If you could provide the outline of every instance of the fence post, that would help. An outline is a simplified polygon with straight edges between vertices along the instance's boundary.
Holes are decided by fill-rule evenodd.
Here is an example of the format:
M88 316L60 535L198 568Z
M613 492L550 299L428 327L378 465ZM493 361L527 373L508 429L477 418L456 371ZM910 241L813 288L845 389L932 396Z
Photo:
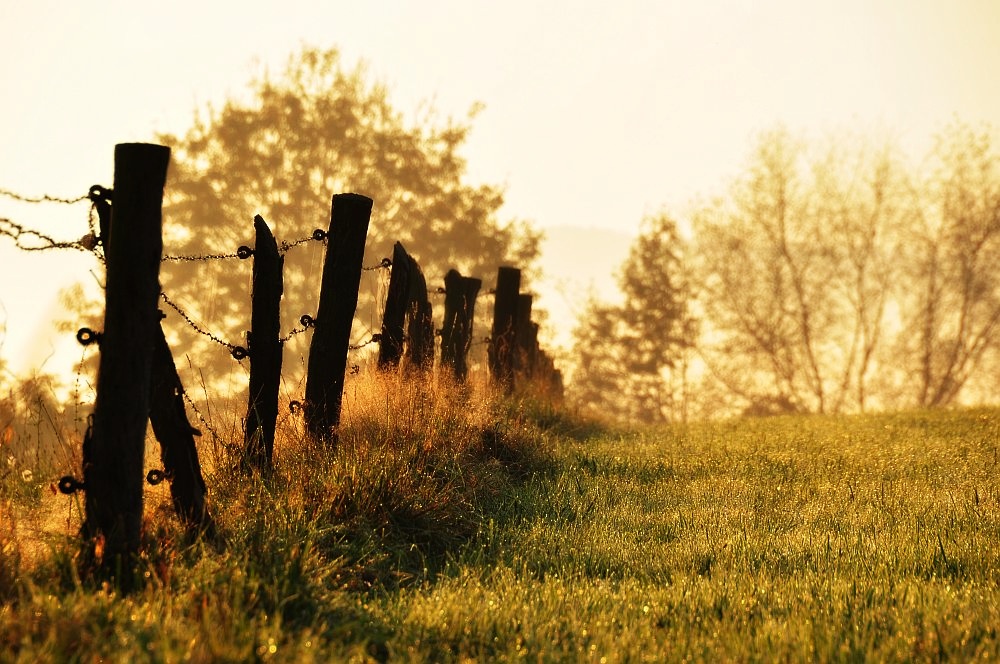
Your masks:
M489 350L489 362L493 381L507 393L513 392L514 384L514 371L515 337L517 325L518 296L520 287L521 273L519 269L508 267L499 267L495 297L493 325Z
M426 280L418 264L411 259L411 265L409 301L410 317L407 329L409 341L406 353L406 366L416 368L420 370L428 370L433 367L434 357L434 343L433 310L427 292Z
M386 299L380 338L377 366L380 371L386 371L398 367L403 351L405 317L409 305L411 261L401 242L396 242L393 249L392 266Z
M373 202L370 198L356 194L333 195L327 248L323 271L321 289L307 368L306 397L304 412L308 430L315 438L335 444L337 440L335 429L339 425L352 322L356 311L365 245Z
M161 326L157 326L154 339L149 418L155 436L160 443L164 473L169 480L173 506L180 519L192 530L214 537L215 533L214 522L206 506L206 486L202 476L194 436L197 430L192 427L187 417L183 399L183 388L177 373L175 364Z
M468 372L467 355L471 343L475 303L481 284L481 280L464 276L452 268L445 276L445 306L441 345L442 351L442 363L451 368L457 381L465 381Z
M103 238L107 261L105 297L106 303L93 423L84 442L85 518L82 531L87 541L86 557L104 572L116 574L119 586L126 590L132 586L133 566L139 546L143 506L143 458L150 397L152 361L155 335L160 319L157 304L159 293L158 275L162 246L162 197L171 150L164 146L148 144L120 144L115 146L112 220Z
M519 293L517 301L515 336L515 373L530 378L534 371L535 349L537 342L537 325L531 319L533 303L533 295L525 293Z
M275 238L262 217L258 215L254 216L255 246L253 254L251 328L248 339L250 366L248 408L245 423L244 460L247 465L261 471L271 470L272 463L282 359L282 344L280 340L280 304L283 288L283 257L279 254Z

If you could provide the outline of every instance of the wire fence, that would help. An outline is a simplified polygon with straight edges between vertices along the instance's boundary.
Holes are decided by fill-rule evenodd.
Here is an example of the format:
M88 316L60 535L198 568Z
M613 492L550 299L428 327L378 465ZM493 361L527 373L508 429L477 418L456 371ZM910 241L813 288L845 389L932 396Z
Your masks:
M48 194L29 196L0 188L0 197L25 204L55 204L69 206L90 202L86 220L88 231L78 239L57 239L48 234L4 216L0 216L0 236L11 239L15 248L27 252L40 252L58 250L73 250L91 254L102 264L105 260L102 240L98 225L99 207L102 201L110 200L111 190L95 185L84 195L76 197L55 196ZM209 330L163 291L159 295L163 303L177 314L186 327L219 346L224 347L235 360L241 361L249 357L250 351L246 346L226 340L223 335ZM244 261L254 256L254 249L244 243L230 253L168 254L161 256L161 263L204 263L232 260ZM85 348L77 366L71 394L76 414L74 420L80 422L81 385L88 357L86 347L101 342L101 333L84 327L77 330L76 339ZM328 240L327 231L317 228L307 236L277 242L279 255L283 256L295 249L311 243L321 243L325 246ZM366 331L348 347L350 351L357 351L379 342L375 319L381 312L373 310ZM315 319L308 313L299 317L299 324L278 338L282 345L315 327ZM387 274L393 264L389 258L383 258L377 263L362 267L362 272ZM205 427L215 433L192 398L182 390L185 400ZM387 281L383 279L378 282L374 301L379 302ZM361 367L355 364L350 367L352 373L359 373Z

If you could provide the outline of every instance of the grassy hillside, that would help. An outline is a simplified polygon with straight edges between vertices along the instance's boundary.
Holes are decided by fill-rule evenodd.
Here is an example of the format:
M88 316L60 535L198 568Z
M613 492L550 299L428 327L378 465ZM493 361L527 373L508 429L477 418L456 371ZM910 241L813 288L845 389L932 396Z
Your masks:
M544 407L440 388L397 393L391 384L374 381L348 402L342 446L332 455L310 449L291 420L278 447L278 473L268 482L233 474L224 444L208 459L211 499L225 543L188 543L165 508L166 488L150 490L144 588L123 598L79 580L73 563L75 507L14 472L0 475L0 660L267 660L271 661L512 659L612 661L749 660L958 660L1000 657L1000 480L997 465L1000 411L989 410L839 418L781 418L624 433L586 427Z

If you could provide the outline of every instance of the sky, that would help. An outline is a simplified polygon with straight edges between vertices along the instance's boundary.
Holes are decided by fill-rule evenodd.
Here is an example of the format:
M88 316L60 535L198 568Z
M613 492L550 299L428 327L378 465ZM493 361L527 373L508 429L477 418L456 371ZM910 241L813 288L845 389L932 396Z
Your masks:
M28 195L80 196L94 183L111 185L114 144L152 140L156 132L184 133L198 110L244 93L248 79L266 69L277 73L300 46L339 47L347 65L365 60L372 80L384 83L396 108L413 119L430 103L441 117L463 118L480 104L465 151L469 181L506 185L505 217L529 220L542 230L570 226L635 236L643 217L665 209L679 216L692 201L720 190L740 172L754 135L780 124L816 137L847 130L889 136L918 155L936 131L955 118L975 123L1000 121L1000 3L995 0L893 0L509 1L502 3L426 0L227 2L180 0L164 3L0 0L0 189ZM24 254L0 237L0 356L17 369L59 370L56 350L67 334L54 332L58 289L81 279L94 284L96 266L84 255ZM554 342L564 344L581 295L590 286L610 293L613 267L623 259L628 242L609 244L603 260L589 261L579 275L555 274L539 286L539 304L549 309ZM85 234L87 206L21 205L0 198L0 215L63 239ZM574 247L547 247L563 263Z

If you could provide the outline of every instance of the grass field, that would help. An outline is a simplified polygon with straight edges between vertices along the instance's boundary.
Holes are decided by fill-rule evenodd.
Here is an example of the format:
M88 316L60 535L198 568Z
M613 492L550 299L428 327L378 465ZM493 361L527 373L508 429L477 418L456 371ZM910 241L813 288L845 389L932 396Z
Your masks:
M0 488L0 660L163 661L519 660L538 661L968 661L1000 658L1000 472L1000 410L841 417L788 417L621 433L584 425L542 407L504 404L442 390L398 397L376 386L348 414L341 448L333 455L316 452L286 431L276 477L267 483L215 469L207 479L225 545L187 542L157 496L151 495L143 565L148 582L123 598L77 578L68 500L9 472Z

